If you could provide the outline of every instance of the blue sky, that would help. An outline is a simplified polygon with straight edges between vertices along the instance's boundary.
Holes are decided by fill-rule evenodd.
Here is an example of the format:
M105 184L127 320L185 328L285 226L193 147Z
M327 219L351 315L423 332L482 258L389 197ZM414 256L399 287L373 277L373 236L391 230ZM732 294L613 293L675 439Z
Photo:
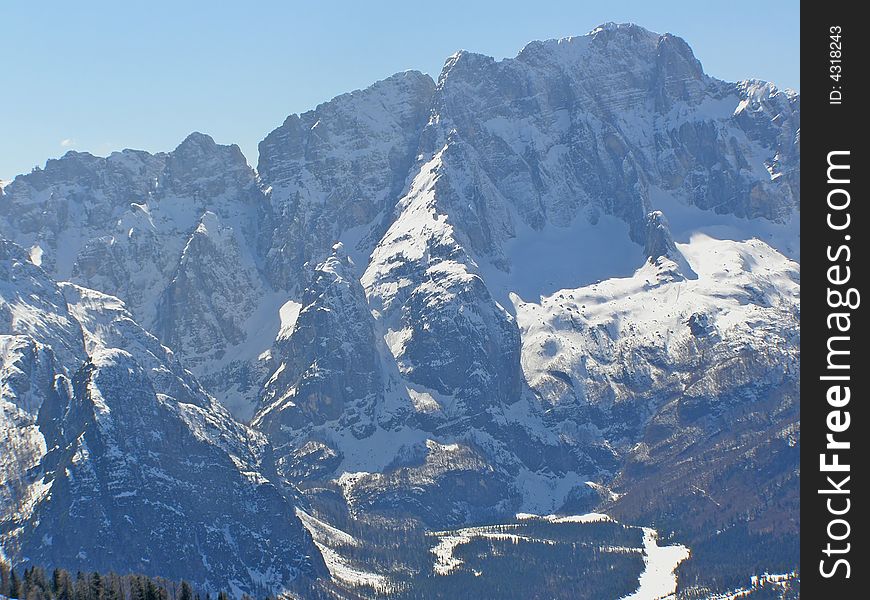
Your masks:
M655 31L676 33L688 41L709 74L730 81L754 76L799 90L799 1L580 1L567 2L439 0L423 3L388 1L295 2L285 1L240 2L151 0L147 2L67 1L30 2L4 0L0 14L0 179L7 180L71 149L102 155L127 147L156 151L171 150L192 130L210 133L219 143L238 143L252 165L256 164L256 144L289 114L304 111L340 93L360 88L400 70L417 69L437 77L445 58L460 48L499 57L514 56L527 41L583 34L604 21L631 21Z

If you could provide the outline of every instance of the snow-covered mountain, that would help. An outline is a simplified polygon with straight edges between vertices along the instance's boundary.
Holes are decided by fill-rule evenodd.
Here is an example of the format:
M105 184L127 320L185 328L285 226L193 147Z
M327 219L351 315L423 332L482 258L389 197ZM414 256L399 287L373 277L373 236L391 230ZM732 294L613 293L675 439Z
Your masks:
M187 366L206 379L228 408L243 416L256 392L243 382L255 364L245 343L260 333L263 297L270 297L271 289L259 272L255 247L259 239L259 212L263 207L263 197L254 175L237 146L218 146L209 136L193 133L172 152L153 155L131 149L102 158L71 151L58 160L49 160L44 169L17 178L5 188L0 213L3 234L29 250L32 260L58 280L71 281L124 299L137 321L180 354Z
M13 561L91 569L164 573L169 577L189 579L201 587L252 593L280 589L301 575L314 577L324 570L318 553L295 515L293 500L265 476L272 468L263 462L268 446L264 436L235 421L180 364L172 352L137 324L118 298L69 283L55 284L21 247L3 240L0 244L0 326L2 458L0 465L0 557Z
M628 521L675 533L694 553L681 569L692 586L710 584L696 573L715 561L718 535L740 535L748 558L729 577L767 561L785 573L796 550L799 437L799 342L800 96L760 81L729 83L707 76L683 39L630 25L606 24L583 36L528 44L514 59L499 60L463 51L449 57L437 82L422 73L407 71L292 116L263 140L256 174L235 146L221 146L195 133L169 154L126 151L103 158L72 152L0 189L0 233L26 249L28 266L67 284L44 284L71 316L51 320L50 357L72 373L95 360L75 332L113 329L78 306L123 300L135 320L158 338L182 372L160 385L183 381L197 401L154 387L181 407L203 406L252 453L249 457L228 442L215 445L241 466L231 476L256 472L291 496L298 486L310 504L341 502L353 514L398 513L442 530L525 512L540 514L602 507ZM7 472L31 472L41 459L20 459ZM192 431L190 412L166 410ZM133 354L120 340L93 343ZM33 401L28 413L34 420L45 401ZM248 426L234 422L208 392ZM37 347L13 355L42 357ZM56 369L40 357L38 369Z

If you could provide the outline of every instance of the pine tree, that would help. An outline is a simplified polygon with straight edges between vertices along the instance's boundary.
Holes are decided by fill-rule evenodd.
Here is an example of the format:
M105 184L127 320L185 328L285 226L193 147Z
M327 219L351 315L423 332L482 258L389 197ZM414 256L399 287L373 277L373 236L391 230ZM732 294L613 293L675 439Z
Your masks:
M141 577L134 575L130 579L130 600L144 600L144 592Z
M91 574L90 583L90 600L104 600L105 593L103 581L101 575L95 571Z
M10 572L9 597L17 599L22 598L23 592L23 587L13 567Z
M144 596L144 600L161 600L161 595L157 587L152 579L146 578L144 585L145 592Z
M62 574L60 569L55 568L52 573L52 585L51 589L53 594L57 597L62 589Z
M25 568L24 572L23 581L23 587L19 597L26 599L28 593L31 589L33 587L32 582L32 567L30 568Z
M64 570L57 570L56 568L54 579L53 577L55 588L54 592L57 600L75 600L75 595L73 587L73 583L69 573Z
M74 588L74 600L91 600L89 596L90 591L88 582L87 582L84 574L80 571L77 571L76 580Z
M180 594L179 592L178 600L193 600L193 595L192 590L190 586L187 582L183 580L181 584Z
M45 570L42 566L38 566L31 567L30 584L31 589L38 589L41 594L45 596L50 596L50 590Z
M47 596L44 594L42 589L37 585L32 584L26 593L26 600L46 600Z
M120 578L115 574L110 572L104 579L103 583L105 600L123 600L123 596L121 588Z
M10 574L10 567L4 562L0 561L0 595L9 596Z

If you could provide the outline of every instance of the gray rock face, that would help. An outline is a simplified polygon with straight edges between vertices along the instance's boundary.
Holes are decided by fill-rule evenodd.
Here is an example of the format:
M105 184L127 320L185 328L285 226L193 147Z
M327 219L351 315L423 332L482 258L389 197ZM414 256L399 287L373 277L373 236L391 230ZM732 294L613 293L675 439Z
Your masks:
M390 351L400 373L410 381L451 399L451 410L456 416L483 412L488 406L514 402L519 396L519 334L512 317L492 297L474 261L444 217L452 206L449 202L457 198L449 167L433 161L420 170L407 195L400 203L396 220L376 247L362 280ZM448 200L440 202L442 192Z
M270 133L260 144L259 175L269 194L268 225L272 233L266 255L270 278L276 287L291 288L296 282L300 266L307 261L317 264L327 257L333 244L347 234L369 251L378 238L365 240L372 225L376 236L380 219L385 219L400 195L415 156L420 132L428 117L434 83L428 75L408 70L376 83L369 88L340 96L303 115L290 115L282 126Z
M62 159L49 161L44 169L19 177L5 188L0 209L0 232L29 250L35 261L58 279L68 280L120 297L129 305L136 319L176 350L197 373L208 378L211 389L240 416L251 416L253 390L240 390L240 380L222 373L256 370L255 352L242 350L261 320L255 312L272 291L260 273L256 251L259 213L265 208L265 199L237 146L218 146L206 135L193 133L173 152L154 155L130 150L102 158L70 151Z
M425 444L404 448L393 465L383 473L370 473L342 476L339 484L352 512L361 513L381 512L394 515L407 514L420 519L429 526L440 527L446 524L460 524L485 521L507 513L519 504L518 492L512 488L509 476L493 465L487 458L468 446L456 444L447 445L428 440Z
M540 345L527 337L538 329L528 305L509 293L521 288L569 292L591 281L562 276L546 285L524 285L538 275L522 269L551 269L550 262L599 259L595 256L568 257L558 245L536 265L523 261L522 252L568 230L593 233L596 227L611 226L625 233L605 239L601 255L638 244L636 270L650 260L645 285L656 288L699 276L677 246L660 203L663 198L698 220L692 227L717 221L716 212L740 218L766 219L774 229L797 214L798 195L783 174L799 159L793 148L799 123L799 99L755 82L732 85L707 77L683 40L631 26L606 25L585 37L529 44L517 58L501 61L465 52L452 56L440 77L410 182L396 208L393 222L372 253L362 280L379 329L407 393L403 423L436 439L483 447L490 460L527 485L530 470L538 481L560 480L579 494L584 485L566 483L583 475L609 480L654 413L676 390L667 375L683 360L676 348L663 349L627 334L643 322L626 314L592 326L578 347L559 331L582 326L582 312L560 315ZM598 363L623 371L625 379L589 374ZM792 312L766 315L784 331L794 326ZM720 351L728 353L746 341L733 331ZM389 479L375 479L385 495L391 495ZM720 394L741 383L736 380L721 382ZM577 361L569 365L551 365L548 358ZM338 443L337 454L346 456L352 451ZM450 499L450 491L439 488L439 499ZM541 297L543 315L553 308ZM525 496L526 507L542 499ZM625 334L626 347L613 346ZM535 472L543 456L547 468ZM770 301L756 296L760 307Z
M522 222L539 231L545 224L568 225L584 207L592 206L592 213L613 214L628 223L634 241L644 244L644 220L651 207L650 188L666 189L687 204L744 217L786 218L798 205L791 185L773 175L796 168L795 136L799 125L799 99L760 82L728 84L706 76L685 41L673 36L655 34L637 26L608 24L583 37L531 43L515 58L501 61L463 51L450 59L442 72L433 103L435 114L423 136L423 148L433 153L459 146L470 181L485 177L490 188L477 184L478 197L471 203L478 215L456 215L456 222L475 226L470 237L476 251L498 254L500 241L512 236L516 226L503 205L506 200Z
M373 427L374 409L383 396L383 382L379 357L374 350L376 342L370 314L363 289L355 277L353 266L340 245L336 245L333 255L315 268L311 281L302 296L302 305L297 317L281 335L272 350L272 360L279 365L264 387L261 407L251 424L277 440L289 439L288 433L331 422L333 427L351 430L357 437L365 437Z
M247 339L246 318L255 312L261 298L266 291L256 269L240 244L232 226L224 224L215 213L206 210L182 251L175 274L166 287L157 303L157 312L160 317L154 328L161 340L181 354L189 366L196 367L206 360L221 360L232 347L240 345Z
M0 325L2 356L2 440L0 542L7 559L72 569L146 573L191 581L206 589L229 589L239 594L279 590L300 576L313 577L324 571L319 555L294 513L293 504L263 474L264 437L234 421L159 342L137 325L118 298L69 284L55 285L21 248L4 241L0 247L0 271L4 272L0 303L7 318Z

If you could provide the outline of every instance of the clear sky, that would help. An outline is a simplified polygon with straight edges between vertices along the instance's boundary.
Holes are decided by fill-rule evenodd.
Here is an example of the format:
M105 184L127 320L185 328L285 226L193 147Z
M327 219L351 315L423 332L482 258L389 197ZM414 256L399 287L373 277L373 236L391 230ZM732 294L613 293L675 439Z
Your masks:
M252 165L256 165L258 142L290 113L302 112L338 94L366 86L399 70L418 69L437 77L445 58L461 48L501 58L515 55L527 41L583 34L605 21L634 22L654 31L675 33L688 41L709 74L728 80L756 77L799 90L799 0L768 0L679 0L514 1L436 0L428 2L366 0L223 2L219 0L79 1L45 1L3 0L0 12L0 179L7 180L71 149L102 155L127 147L156 151L172 150L191 130L211 134L219 143L238 143Z

